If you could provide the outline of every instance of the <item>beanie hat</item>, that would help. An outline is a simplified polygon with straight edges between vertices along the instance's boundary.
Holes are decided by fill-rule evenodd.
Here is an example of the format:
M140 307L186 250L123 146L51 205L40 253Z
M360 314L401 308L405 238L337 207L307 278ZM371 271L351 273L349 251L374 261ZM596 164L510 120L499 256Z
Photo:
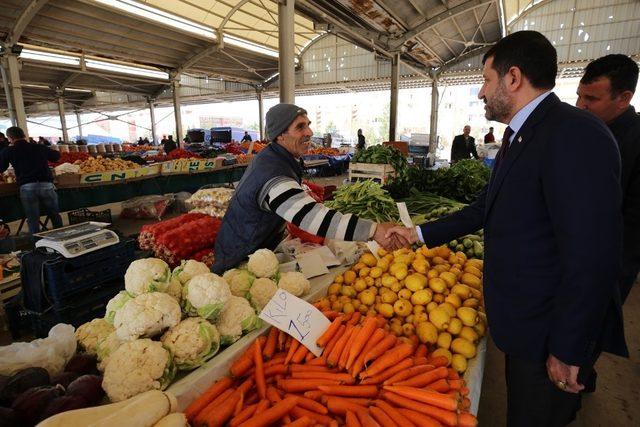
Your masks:
M293 104L281 103L269 109L266 115L266 132L267 136L270 141L275 141L277 137L284 133L297 116L307 114L307 111Z

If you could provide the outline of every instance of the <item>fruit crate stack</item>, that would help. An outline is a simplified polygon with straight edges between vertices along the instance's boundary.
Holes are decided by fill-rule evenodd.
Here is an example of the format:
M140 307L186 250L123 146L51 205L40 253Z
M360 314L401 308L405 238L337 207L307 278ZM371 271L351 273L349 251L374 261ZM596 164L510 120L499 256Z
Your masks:
M372 180L382 185L384 185L392 178L396 176L396 170L389 164L359 163L351 163L349 167L349 182L356 182L362 180Z

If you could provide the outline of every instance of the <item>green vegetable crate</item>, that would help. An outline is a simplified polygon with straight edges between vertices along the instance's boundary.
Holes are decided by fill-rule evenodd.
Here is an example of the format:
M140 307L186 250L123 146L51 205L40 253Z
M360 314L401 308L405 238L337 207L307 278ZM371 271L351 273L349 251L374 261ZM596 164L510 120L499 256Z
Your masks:
M384 185L388 182L390 178L396 178L396 170L389 164L358 163L351 163L349 167L349 182L356 182L362 180L372 180L383 185Z

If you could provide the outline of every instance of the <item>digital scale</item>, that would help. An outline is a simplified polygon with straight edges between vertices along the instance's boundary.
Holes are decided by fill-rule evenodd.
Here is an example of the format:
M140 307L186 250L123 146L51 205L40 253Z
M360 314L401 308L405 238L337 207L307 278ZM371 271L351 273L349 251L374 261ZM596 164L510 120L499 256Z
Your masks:
M111 230L105 228L110 223L94 222L86 222L79 224L73 225L35 234L38 237L42 238L35 243L35 247L42 247L48 250L58 252L66 258L73 258L119 243L119 236Z

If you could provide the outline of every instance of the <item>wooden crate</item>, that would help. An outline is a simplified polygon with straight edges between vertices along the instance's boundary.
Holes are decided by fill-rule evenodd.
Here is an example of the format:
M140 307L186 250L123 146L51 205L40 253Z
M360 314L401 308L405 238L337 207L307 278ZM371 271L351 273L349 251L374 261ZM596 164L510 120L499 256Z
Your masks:
M21 284L20 277L19 273L15 273L10 276L0 279L0 304L6 301L18 293L21 289Z
M368 179L379 183L383 185L387 183L391 177L395 177L396 173L394 169L390 164L353 163L351 163L349 167L349 181L354 182Z

